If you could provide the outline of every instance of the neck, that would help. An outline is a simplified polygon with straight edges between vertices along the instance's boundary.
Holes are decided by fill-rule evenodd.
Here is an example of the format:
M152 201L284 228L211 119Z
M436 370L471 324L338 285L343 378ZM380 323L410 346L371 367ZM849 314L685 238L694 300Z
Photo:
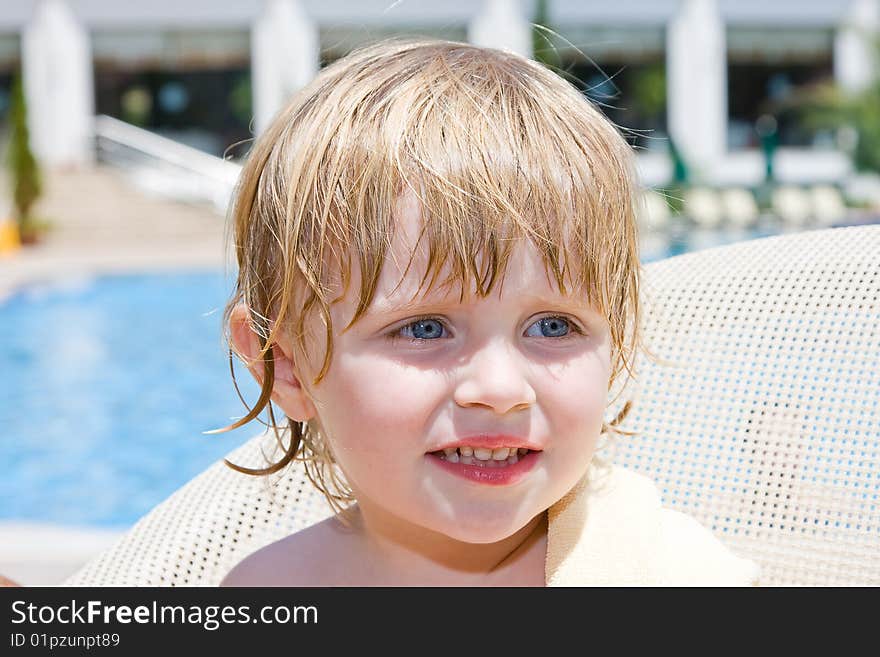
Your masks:
M371 577L383 584L391 586L483 585L493 582L502 583L509 580L543 585L544 565L546 553L547 513L542 512L513 534L498 542L483 544L463 542L409 523L380 509L364 507L358 503L355 508L353 527L360 538L361 549L367 554L371 570Z

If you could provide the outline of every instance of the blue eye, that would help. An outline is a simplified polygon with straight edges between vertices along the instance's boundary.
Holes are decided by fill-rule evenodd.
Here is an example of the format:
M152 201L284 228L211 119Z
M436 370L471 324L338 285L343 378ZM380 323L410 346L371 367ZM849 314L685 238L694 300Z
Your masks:
M556 316L549 316L540 319L532 325L527 333L528 337L567 337L570 331L581 332L564 317ZM530 331L535 326L539 326L539 334L536 335Z
M391 332L388 337L393 340L406 337L410 342L418 342L431 341L443 337L448 337L445 325L440 319L431 317L423 317L415 320ZM533 323L526 332L526 336L544 338L559 338L563 339L583 334L579 327L565 317L559 316L546 316Z
M444 330L444 326L439 320L431 318L422 318L402 327L392 335L397 338L398 333L402 333L404 337L408 337L413 340L430 340L440 337ZM404 332L410 332L409 336Z

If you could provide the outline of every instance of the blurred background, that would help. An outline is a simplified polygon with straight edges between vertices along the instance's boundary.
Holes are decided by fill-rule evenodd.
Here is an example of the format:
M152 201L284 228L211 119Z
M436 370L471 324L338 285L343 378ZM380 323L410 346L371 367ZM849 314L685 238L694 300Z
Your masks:
M0 573L26 584L57 584L190 478L261 429L257 425L219 436L201 435L244 414L230 379L220 317L232 281L223 250L224 214L243 156L284 100L326 65L360 45L392 35L427 35L513 50L543 62L574 84L618 125L636 152L642 191L639 208L643 261L648 262L693 250L793 231L880 222L880 0L619 0L613 3L574 0L153 0L147 4L106 0L3 0L0 15L0 383ZM239 382L245 399L255 400L257 390L242 370Z

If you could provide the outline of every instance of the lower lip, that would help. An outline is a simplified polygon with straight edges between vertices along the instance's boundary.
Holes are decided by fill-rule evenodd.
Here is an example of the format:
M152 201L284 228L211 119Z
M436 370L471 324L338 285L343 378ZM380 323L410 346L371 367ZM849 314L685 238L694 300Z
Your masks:
M531 451L521 457L515 464L492 468L478 465L470 465L462 463L453 463L431 453L425 454L428 459L446 471L452 474L476 483L493 486L502 486L515 484L522 479L536 464L541 451Z

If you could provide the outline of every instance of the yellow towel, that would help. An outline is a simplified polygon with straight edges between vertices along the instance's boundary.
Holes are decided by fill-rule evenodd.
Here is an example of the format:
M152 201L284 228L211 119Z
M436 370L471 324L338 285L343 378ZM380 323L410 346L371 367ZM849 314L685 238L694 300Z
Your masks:
M690 516L661 507L660 497L655 485L646 477L616 466L594 465L572 490L548 510L548 537L545 579L547 586L745 586L758 584L759 569L753 562L736 556L707 529Z

